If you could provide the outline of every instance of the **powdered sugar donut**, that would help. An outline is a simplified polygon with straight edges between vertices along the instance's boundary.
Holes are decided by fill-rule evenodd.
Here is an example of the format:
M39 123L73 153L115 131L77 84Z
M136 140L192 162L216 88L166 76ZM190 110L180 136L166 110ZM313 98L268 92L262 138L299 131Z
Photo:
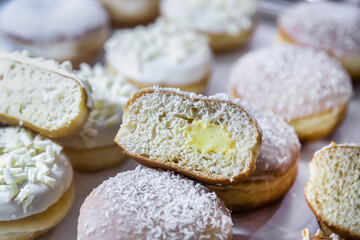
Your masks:
M20 48L24 48L36 55L61 61L66 60L70 60L75 67L81 62L86 61L90 61L97 56L109 33L109 26L107 13L100 3L93 0L79 0L75 1L67 0L54 0L50 1L44 0L18 0L10 2L3 7L0 17L0 29L6 38L10 40Z
M300 151L300 144L297 136L293 128L286 123L283 118L276 115L269 111L264 111L248 105L247 108L253 115L258 122L262 130L262 143L259 155L256 162L256 169L249 178L242 182L235 185L227 186L207 186L211 189L214 190L217 194L225 203L228 208L232 210L245 211L262 207L270 204L282 198L289 190L295 181L297 174L297 162Z
M276 114L284 117L295 130L301 140L310 140L322 138L328 136L337 126L342 120L346 113L347 105L350 99L352 92L351 80L346 72L338 62L327 55L326 53L309 48L285 45L264 48L247 54L238 60L233 67L230 76L230 90L233 97L242 99L265 110L271 110Z
M65 155L61 153L61 147L40 135L34 135L29 131L24 129L11 127L2 127L0 130L0 239L17 240L32 239L44 233L58 224L65 216L70 209L74 199L74 186L72 182L72 168Z
M147 23L153 20L158 16L159 12L159 0L102 0L103 4L105 5L109 12L113 23L121 25L134 25Z
M160 5L161 13L165 18L184 26L204 33L209 37L211 48L216 51L232 49L246 43L252 34L255 26L255 14L257 10L257 0L245 0L247 1L231 0L224 1L214 0L162 0Z
M205 37L190 30L185 29L174 24L159 19L157 22L146 27L141 26L134 29L124 30L117 31L105 44L105 56L107 65L112 71L123 73L128 81L140 88L156 85L171 87L176 87L186 91L197 92L203 92L206 86L212 70L212 55Z
M125 239L232 239L232 222L229 211L215 193L211 192L202 185L174 173L141 167L137 167L135 170L124 172L104 182L87 197L80 210L78 225L78 240Z
M349 4L324 2L325 3L314 4L304 3L298 4L291 8L280 16L278 24L279 36L281 40L290 43L312 47L326 51L338 59L350 74L353 78L360 79L360 9L353 5Z
M88 64L80 64L80 70L76 72L79 77L88 80L92 88L92 96L94 103L94 107L90 113L89 117L82 130L76 136L72 136L68 138L56 141L64 147L64 152L69 158L74 168L78 170L92 171L111 166L120 162L126 156L122 154L121 149L115 144L114 139L121 123L123 108L131 94L135 92L135 88L131 85L125 82L124 77L119 74L115 76L99 64L95 65L92 69Z

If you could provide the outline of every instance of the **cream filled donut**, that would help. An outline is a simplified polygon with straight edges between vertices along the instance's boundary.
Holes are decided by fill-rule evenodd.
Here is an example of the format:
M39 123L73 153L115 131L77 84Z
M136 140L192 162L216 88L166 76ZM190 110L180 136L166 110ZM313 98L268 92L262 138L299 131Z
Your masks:
M157 22L146 27L141 26L134 29L122 30L115 32L105 45L105 57L107 65L112 71L123 73L127 80L129 82L140 88L156 85L171 87L177 87L183 90L200 93L204 91L212 71L212 54L205 37L192 31L164 21L160 18Z
M255 0L200 0L162 0L160 6L161 15L167 19L176 23L206 34L209 39L211 48L216 51L228 50L245 44L249 39L255 27L255 16L257 9L257 1Z
M326 51L337 58L341 62L344 67L354 79L360 79L360 9L351 4L324 2L317 4L302 3L296 5L283 13L280 17L278 23L278 28L280 40L290 43L307 46Z
M131 85L125 82L124 78L119 73L116 77L99 64L95 65L92 69L88 64L80 64L80 70L76 73L80 77L88 80L92 89L92 96L94 103L94 107L90 113L89 117L82 130L76 136L72 136L68 138L56 141L65 148L63 151L69 158L75 170L83 170L87 171L98 170L102 168L108 167L118 163L126 157L122 153L121 149L114 143L114 138L121 123L123 108L131 94L135 92L135 88Z
M112 22L119 25L131 25L144 24L154 20L158 16L159 12L159 0L101 0L106 7L110 14Z
M221 200L212 192L200 184L183 177L172 172L156 170L137 166L135 170L124 172L104 182L94 190L86 199L81 208L78 223L78 240L129 239L210 239L232 239L232 222L230 214Z
M36 55L61 61L70 60L76 68L80 62L91 61L96 58L109 34L109 24L107 12L102 5L94 0L79 0L75 1L69 0L54 0L50 1L44 0L18 0L11 1L2 8L0 16L0 29L4 36L15 44L20 48L24 48Z
M271 110L276 114L284 117L295 130L298 135L300 140L313 140L326 137L331 134L336 127L340 124L346 113L348 103L352 94L351 80L346 72L336 60L330 57L324 52L308 48L289 45L279 45L265 48L248 53L237 61L234 65L230 74L230 90L234 98L239 98L259 107L265 110Z
M258 157L256 161L256 168L252 175L244 181L235 185L227 186L207 186L211 189L215 191L217 195L221 198L229 209L239 211L246 211L262 207L270 204L282 198L289 190L295 181L297 174L297 162L300 151L300 143L294 129L285 122L282 117L277 116L271 112L261 110L258 108L246 106L258 122L262 132L262 143Z
M71 208L74 198L74 187L72 177L72 168L70 163L61 151L61 147L53 142L39 135L34 135L29 131L21 128L9 127L2 127L0 130L0 239L15 240L33 239L57 225L65 216Z

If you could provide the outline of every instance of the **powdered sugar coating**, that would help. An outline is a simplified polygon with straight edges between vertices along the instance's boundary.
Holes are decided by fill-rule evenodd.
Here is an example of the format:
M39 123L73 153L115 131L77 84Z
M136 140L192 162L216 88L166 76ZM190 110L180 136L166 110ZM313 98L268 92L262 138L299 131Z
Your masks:
M8 35L24 39L30 41L41 41L43 42L66 39L72 39L80 36L87 32L108 24L108 16L104 8L101 4L94 0L50 0L19 0L15 1L11 1L2 9L0 17L0 29Z
M331 52L336 56L340 57L357 55L360 54L360 9L355 6L350 4L327 2L314 4L304 3L298 4L284 13L279 19L279 28L294 41L300 44L314 47L319 49L323 49Z
M281 45L279 46L273 46L261 49L248 53L236 62L232 69L230 76L230 89L237 94L240 98L265 110L271 110L276 114L284 117L289 120L316 114L319 114L348 102L352 94L352 87L350 78L340 64L335 60L327 55L326 53L309 48L287 45Z
M222 201L213 193L200 184L171 172L151 169L138 166L135 170L124 172L104 182L87 197L80 211L78 230L78 240L105 239L230 239L232 235L232 222L229 211L225 207Z

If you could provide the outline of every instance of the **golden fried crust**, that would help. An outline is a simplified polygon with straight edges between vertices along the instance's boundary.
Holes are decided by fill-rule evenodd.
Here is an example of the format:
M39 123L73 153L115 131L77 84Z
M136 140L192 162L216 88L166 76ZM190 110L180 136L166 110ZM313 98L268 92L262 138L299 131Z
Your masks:
M193 179L207 184L214 185L231 185L236 184L244 180L250 176L255 169L255 163L259 153L262 142L262 136L260 132L259 128L255 120L251 117L249 113L237 105L229 101L227 103L236 107L240 109L248 116L256 130L256 145L250 150L252 154L250 159L248 159L250 167L241 173L237 176L231 181L225 178L221 179L212 178L201 175L194 172L183 169L181 167L167 164L161 162L156 159L151 159L128 152L120 143L120 141L116 136L114 141L118 144L125 154L132 158L141 164L151 168L158 168L175 171L189 177ZM144 95L153 93L156 90L152 89L145 89L139 91L135 93L131 99L129 99L124 109L123 119L125 119L128 113L129 106L133 104L137 99ZM161 89L158 90L158 91L169 94L176 95L188 100L193 101L218 102L225 102L218 100L198 99L194 100L184 95Z

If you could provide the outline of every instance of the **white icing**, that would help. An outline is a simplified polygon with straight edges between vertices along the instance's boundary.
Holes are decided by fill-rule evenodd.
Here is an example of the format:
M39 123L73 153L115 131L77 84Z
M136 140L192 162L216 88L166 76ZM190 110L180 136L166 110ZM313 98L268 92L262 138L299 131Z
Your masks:
M208 33L216 33L237 34L242 31L252 29L254 22L254 16L257 10L257 0L162 0L160 7L162 15L168 19L182 25L190 28Z
M279 25L284 32L293 40L298 43L329 51L339 57L356 55L360 54L360 9L355 6L350 4L323 2L324 3L314 4L304 3L298 4L284 13L279 19Z
M211 70L212 60L212 54L205 37L194 32L164 21L160 19L157 22L146 27L140 26L134 29L116 31L105 45L105 57L108 64L117 71L123 73L126 77L135 81L143 83L176 86L180 86L198 82Z
M230 76L230 85L231 91L235 91L242 99L265 110L271 110L276 114L284 117L288 120L325 112L349 101L352 94L352 87L350 77L336 60L329 57L326 53L307 48L288 45L281 45L264 48L248 53L238 60L233 67Z
M4 127L0 129L0 221L8 221L22 218L45 211L49 207L55 203L69 187L72 181L72 169L66 157L60 153L61 147L53 142L39 135L34 136L30 131L20 128Z
M0 29L6 34L15 37L30 41L38 41L42 42L55 41L59 41L65 39L72 39L80 36L87 32L98 28L108 23L108 17L106 12L100 3L94 0L50 0L18 0L16 1L10 1L2 10L0 16Z
M92 96L94 103L94 107L90 113L89 117L82 130L79 134L70 138L58 140L57 142L63 146L68 148L79 149L86 149L114 145L114 138L120 126L122 117L123 109L128 99L137 90L131 85L125 82L124 77L119 73L116 77L99 64L96 65L92 68L84 63L80 65L80 70L76 73L80 77L88 80L92 89Z
M227 239L231 234L232 220L230 214L216 194L210 191L202 185L172 172L156 170L139 166L135 170L124 172L104 182L91 193L84 202L80 212L78 228L78 240L109 239L194 239Z
M309 229L307 228L303 230L302 231L302 240L310 240L311 238L311 234Z

